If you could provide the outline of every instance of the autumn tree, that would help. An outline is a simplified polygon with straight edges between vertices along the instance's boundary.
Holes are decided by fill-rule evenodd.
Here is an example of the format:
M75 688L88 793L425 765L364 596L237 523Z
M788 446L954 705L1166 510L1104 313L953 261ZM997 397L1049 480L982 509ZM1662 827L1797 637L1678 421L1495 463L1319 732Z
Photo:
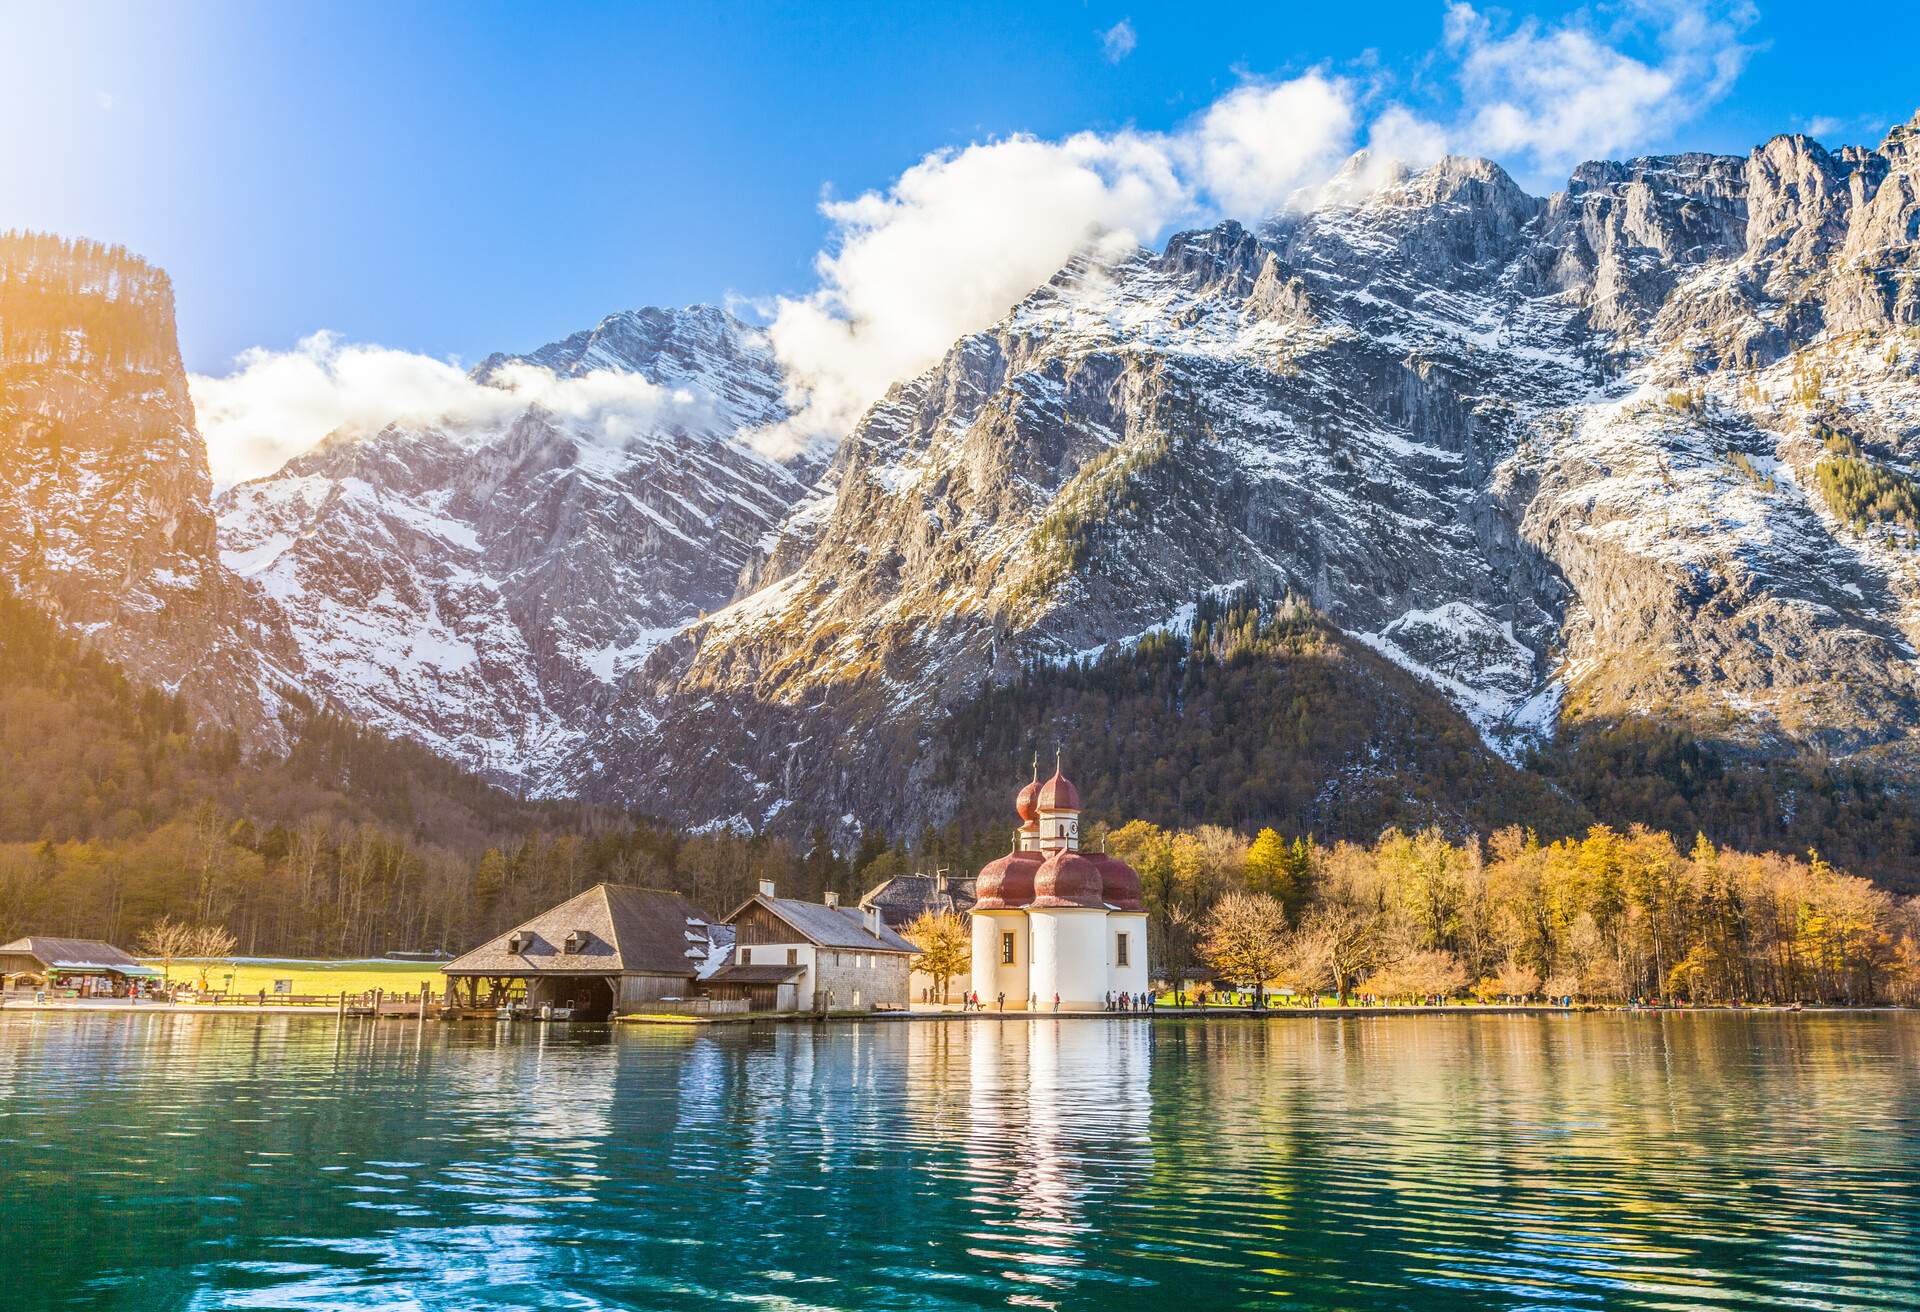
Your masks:
M918 949L913 968L932 977L937 1000L948 1001L948 981L966 974L970 968L971 941L969 927L959 916L943 911L925 912L907 927L904 936Z
M1264 894L1237 892L1222 897L1206 917L1201 953L1209 965L1223 977L1253 990L1257 1006L1262 1003L1266 983L1282 973L1285 963L1286 925L1284 910L1278 899Z

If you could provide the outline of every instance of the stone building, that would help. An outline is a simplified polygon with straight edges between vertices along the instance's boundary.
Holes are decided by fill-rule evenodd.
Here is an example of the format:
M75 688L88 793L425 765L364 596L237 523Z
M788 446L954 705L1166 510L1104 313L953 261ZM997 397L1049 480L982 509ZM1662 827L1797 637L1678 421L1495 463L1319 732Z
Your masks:
M1144 994L1150 983L1146 926L1138 875L1127 863L1104 853L1081 852L1078 831L1081 801L1076 787L1057 770L1044 784L1036 779L1018 792L1015 808L1020 820L1012 852L984 866L977 877L972 915L972 988L990 1008L1003 996L1008 1010L1028 1008L1073 1010L1101 1008L1110 994Z
M733 983L750 981L763 987L776 971L796 1008L811 1010L906 1008L910 999L909 972L916 948L883 921L878 908L844 908L833 893L820 903L777 897L772 881L761 881L760 891L724 919L735 930L734 960L706 982L706 992L721 997ZM755 1009L788 1009L767 1003L748 995Z

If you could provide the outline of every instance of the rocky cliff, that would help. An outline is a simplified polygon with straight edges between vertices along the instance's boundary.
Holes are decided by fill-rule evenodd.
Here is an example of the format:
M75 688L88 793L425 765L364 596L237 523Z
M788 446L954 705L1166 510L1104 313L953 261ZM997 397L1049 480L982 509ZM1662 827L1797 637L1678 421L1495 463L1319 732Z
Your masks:
M380 730L412 738L496 779L530 789L576 750L623 674L677 629L728 603L765 537L806 490L807 467L776 464L739 440L785 415L778 371L759 336L719 309L629 312L524 356L492 355L474 374L483 383L519 362L574 379L597 372L640 375L677 400L645 429L553 414L535 405L501 423L430 427L395 425L371 437L340 435L267 477L230 488L219 501L221 555L260 611L291 634L300 685Z
M274 736L277 702L265 662L280 646L274 634L255 626L247 604L213 556L216 535L205 446L195 428L175 332L172 288L166 274L119 248L37 234L0 236L0 470L0 579L144 681L192 696L213 718L250 735Z
M1830 153L1806 137L1780 137L1742 157L1676 156L1583 166L1554 197L1528 197L1493 163L1455 158L1366 192L1343 178L1318 207L1251 230L1229 223L1111 263L1077 262L875 406L837 453L828 501L807 505L780 533L751 596L687 629L634 674L554 787L637 798L690 820L855 817L887 805L896 824L938 820L939 799L915 813L912 763L942 718L1033 660L1068 661L1157 627L1221 588L1308 599L1348 633L1448 695L1492 749L1518 762L1541 739L1630 716L1655 716L1729 752L1863 760L1910 777L1916 713L1913 460L1920 451L1920 304L1915 298L1916 185L1909 124L1876 149Z
M1359 158L1316 198L1254 228L1228 222L1113 259L1078 259L877 403L831 455L767 459L753 440L785 417L784 379L760 335L716 309L635 311L523 356L491 356L474 374L488 384L525 365L563 377L634 373L691 402L636 432L529 408L496 425L408 426L330 442L220 499L217 553L203 469L152 270L80 287L161 343L105 368L60 337L8 338L7 455L26 473L0 541L7 571L77 627L102 630L161 681L199 680L256 706L277 678L527 791L631 805L691 825L903 831L973 815L967 773L992 786L1041 737L1127 734L1114 657L1195 629L1215 607L1323 617L1316 667L1278 664L1234 685L1339 700L1337 734L1259 725L1260 760L1307 740L1335 792L1236 799L1234 818L1431 814L1474 825L1500 807L1447 808L1463 778L1482 799L1569 789L1586 742L1612 763L1625 725L1681 735L1662 758L1691 778L1768 763L1850 771L1849 794L1898 807L1915 782L1920 578L1919 120L1869 150L1780 136L1744 156L1685 155L1585 164L1551 197L1529 196L1492 162L1452 158L1415 173ZM1790 778L1749 809L1747 842L1786 841L1814 799ZM1610 783L1609 804L1679 825L1689 817ZM1180 735L1184 672L1146 722ZM1236 692L1215 713L1268 714Z

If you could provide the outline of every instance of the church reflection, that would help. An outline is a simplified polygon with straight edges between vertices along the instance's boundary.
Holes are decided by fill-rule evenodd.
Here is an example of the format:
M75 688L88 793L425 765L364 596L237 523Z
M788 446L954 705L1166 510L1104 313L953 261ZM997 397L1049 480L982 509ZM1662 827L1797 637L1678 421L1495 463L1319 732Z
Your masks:
M1086 1263L1090 1235L1105 1224L1107 1211L1149 1180L1153 1162L1148 1084L1152 1027L1125 1022L1074 1019L975 1024L970 1028L967 1147L972 1209L981 1226L972 1253L978 1258L1010 1264L1001 1274L1010 1281L1049 1286L1072 1284L1070 1270Z

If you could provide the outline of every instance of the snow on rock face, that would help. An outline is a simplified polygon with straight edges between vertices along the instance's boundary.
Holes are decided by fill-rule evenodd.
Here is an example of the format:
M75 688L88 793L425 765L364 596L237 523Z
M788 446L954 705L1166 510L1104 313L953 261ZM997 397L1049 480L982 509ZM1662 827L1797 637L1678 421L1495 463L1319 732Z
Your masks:
M760 336L716 309L638 310L520 357L490 357L480 380L520 360L570 376L623 369L706 399L691 415L617 441L534 409L503 425L332 442L220 498L217 549L177 357L107 380L45 371L34 385L106 420L57 452L38 394L11 393L0 453L24 476L8 490L0 562L84 627L125 635L157 678L258 689L269 675L532 790L629 803L689 824L802 828L879 818L896 833L943 820L948 798L916 788L922 752L945 713L1036 661L1075 659L1162 630L1223 589L1305 597L1341 628L1440 689L1507 756L1574 724L1645 712L1754 753L1812 749L1913 775L1920 766L1920 554L1912 529L1829 497L1837 460L1920 487L1920 122L1871 151L1779 137L1743 157L1683 155L1583 165L1554 197L1530 197L1487 161L1450 159L1367 192L1353 175L1318 207L1250 230L1232 222L1106 261L1079 259L875 404L826 462L809 452L781 465L755 454L750 436L785 417L779 369Z
M775 537L755 593L654 652L558 784L702 821L803 823L867 811L941 714L1035 658L1070 659L1153 629L1200 595L1237 579L1267 597L1295 593L1448 696L1508 757L1571 720L1655 713L1746 750L1819 749L1903 761L1920 722L1914 656L1920 601L1912 548L1840 520L1819 492L1820 426L1846 425L1889 470L1920 470L1914 161L1898 132L1881 151L1826 153L1803 138L1778 138L1746 158L1686 155L1582 166L1559 195L1533 199L1488 162L1455 159L1250 231L1230 223L1107 264L1078 260L920 377L897 384L844 442L818 495ZM678 787L689 757L712 783L700 798ZM889 816L892 828L938 820L937 798L925 814Z
M97 645L142 681L191 695L216 721L250 736L275 737L279 706L269 668L280 648L274 633L246 627L230 577L213 555L214 527L205 446L196 430L175 335L173 294L165 273L123 252L31 233L0 236L0 321L9 328L0 350L0 581ZM37 341L34 324L58 325L64 314L73 324Z
M1453 602L1429 610L1412 609L1389 623L1378 635L1355 634L1360 640L1447 694L1482 734L1490 746L1510 756L1542 727L1516 720L1536 692L1536 655L1513 636L1511 622L1498 621L1468 602Z
M618 440L534 408L505 425L455 429L390 427L372 438L329 440L272 476L230 488L219 501L221 559L244 580L259 607L292 634L300 683L385 731L408 736L493 777L536 782L577 749L599 703L629 670L701 612L724 607L771 529L807 489L798 477L734 440L740 432L776 422L784 415L778 375L763 343L721 310L697 308L611 316L597 328L523 357L560 374L631 368L661 386L700 391L715 426L668 428ZM496 355L477 371L483 379L509 360Z

